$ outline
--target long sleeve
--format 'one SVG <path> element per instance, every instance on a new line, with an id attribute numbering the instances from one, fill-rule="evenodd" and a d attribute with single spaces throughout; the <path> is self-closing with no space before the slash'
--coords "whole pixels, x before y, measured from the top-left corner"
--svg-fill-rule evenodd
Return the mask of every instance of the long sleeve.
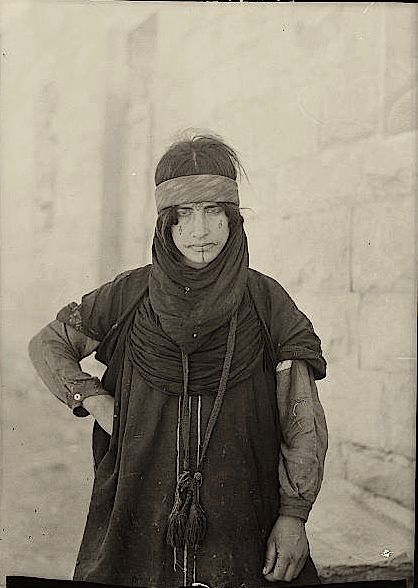
<path id="1" fill-rule="evenodd" d="M 28 348 L 30 358 L 35 368 L 45 385 L 59 400 L 68 405 L 76 416 L 86 416 L 90 413 L 82 405 L 83 400 L 89 396 L 107 393 L 102 387 L 99 379 L 83 372 L 79 363 L 81 359 L 91 354 L 98 347 L 99 342 L 87 336 L 70 326 L 58 320 L 54 320 L 46 326 L 36 335 L 31 340 Z"/>
<path id="2" fill-rule="evenodd" d="M 328 437 L 325 416 L 319 398 L 312 369 L 302 360 L 282 361 L 277 368 L 277 397 L 282 437 L 279 465 L 279 473 L 281 500 L 280 514 L 296 517 L 306 521 L 321 486 L 323 475 L 325 457 L 328 445 Z"/>

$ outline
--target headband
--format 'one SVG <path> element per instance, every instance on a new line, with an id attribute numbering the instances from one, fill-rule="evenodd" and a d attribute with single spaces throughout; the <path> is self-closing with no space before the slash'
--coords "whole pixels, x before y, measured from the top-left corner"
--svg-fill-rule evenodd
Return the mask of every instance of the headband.
<path id="1" fill-rule="evenodd" d="M 155 192 L 156 204 L 158 213 L 165 208 L 173 206 L 178 206 L 189 203 L 210 202 L 228 202 L 239 205 L 239 201 L 238 186 L 236 181 L 224 176 L 207 174 L 205 175 L 191 175 L 174 178 L 163 182 L 156 187 Z"/>

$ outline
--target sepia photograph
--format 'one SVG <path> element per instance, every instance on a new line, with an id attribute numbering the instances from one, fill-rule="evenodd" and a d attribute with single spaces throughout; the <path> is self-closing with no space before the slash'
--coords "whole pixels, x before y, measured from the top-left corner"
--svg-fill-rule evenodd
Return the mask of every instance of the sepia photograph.
<path id="1" fill-rule="evenodd" d="M 0 588 L 14 576 L 140 588 L 258 588 L 401 580 L 414 586 L 416 419 L 416 342 L 415 213 L 417 130 L 417 10 L 415 4 L 383 2 L 132 2 L 125 0 L 4 0 L 0 6 L 0 174 L 1 249 L 0 364 Z"/>

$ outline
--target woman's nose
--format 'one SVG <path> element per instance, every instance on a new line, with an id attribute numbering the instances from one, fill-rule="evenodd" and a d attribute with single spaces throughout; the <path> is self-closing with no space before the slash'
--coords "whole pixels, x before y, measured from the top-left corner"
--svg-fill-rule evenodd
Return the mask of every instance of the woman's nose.
<path id="1" fill-rule="evenodd" d="M 204 211 L 195 211 L 193 219 L 192 234 L 195 237 L 202 238 L 208 234 L 208 224 L 206 215 Z"/>

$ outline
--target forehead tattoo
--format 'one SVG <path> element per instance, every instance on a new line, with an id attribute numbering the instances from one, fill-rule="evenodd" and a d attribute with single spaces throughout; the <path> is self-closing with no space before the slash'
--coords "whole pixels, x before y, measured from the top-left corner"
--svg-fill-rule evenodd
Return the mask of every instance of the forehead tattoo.
<path id="1" fill-rule="evenodd" d="M 202 209 L 202 208 L 206 208 L 220 206 L 215 202 L 201 202 L 197 203 L 190 203 L 182 205 L 182 204 L 178 205 L 177 209 L 181 209 L 186 208 L 186 209 L 190 208 L 198 211 Z"/>
<path id="2" fill-rule="evenodd" d="M 199 203 L 193 203 L 192 202 L 191 207 L 198 211 L 203 208 L 207 206 L 207 203 L 203 203 L 201 202 Z"/>

